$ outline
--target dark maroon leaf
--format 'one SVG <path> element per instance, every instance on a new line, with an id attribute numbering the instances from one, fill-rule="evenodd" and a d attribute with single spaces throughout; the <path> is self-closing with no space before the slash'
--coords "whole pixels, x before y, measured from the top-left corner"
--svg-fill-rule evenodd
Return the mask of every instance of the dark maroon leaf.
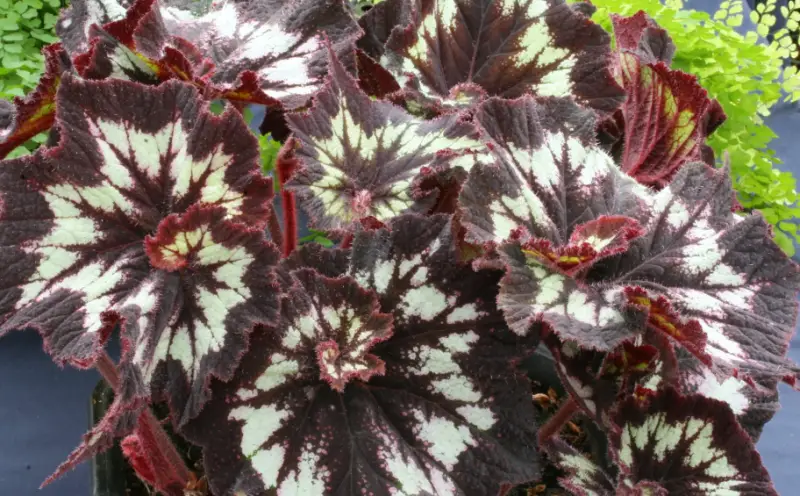
<path id="1" fill-rule="evenodd" d="M 124 18 L 107 24 L 102 27 L 94 26 L 89 30 L 90 42 L 88 50 L 74 57 L 75 65 L 79 73 L 85 78 L 94 79 L 116 78 L 151 84 L 174 78 L 194 82 L 202 87 L 202 76 L 211 69 L 202 61 L 197 60 L 198 56 L 196 49 L 187 42 L 172 37 L 165 27 L 157 0 L 136 0 L 128 10 Z"/>
<path id="2" fill-rule="evenodd" d="M 423 175 L 456 166 L 467 169 L 484 155 L 473 155 L 472 151 L 484 151 L 485 147 L 473 125 L 453 116 L 447 116 L 431 121 L 416 118 L 389 102 L 370 100 L 335 57 L 331 61 L 331 78 L 323 91 L 316 95 L 313 108 L 305 114 L 292 114 L 286 117 L 300 146 L 295 152 L 303 165 L 286 187 L 297 192 L 301 204 L 310 215 L 314 226 L 323 229 L 347 229 L 362 218 L 373 217 L 382 222 L 407 211 L 423 211 L 433 204 L 435 195 L 420 190 L 419 181 Z"/>
<path id="3" fill-rule="evenodd" d="M 671 70 L 661 59 L 669 59 L 674 49 L 666 33 L 658 28 L 642 11 L 630 18 L 612 17 L 618 45 L 616 76 L 627 92 L 627 98 L 621 109 L 624 122 L 624 143 L 621 162 L 622 169 L 642 183 L 659 187 L 663 187 L 683 164 L 702 159 L 702 146 L 709 132 L 709 128 L 704 121 L 714 102 L 708 98 L 707 93 L 698 83 L 696 77 L 676 70 Z"/>
<path id="4" fill-rule="evenodd" d="M 280 284 L 285 288 L 291 288 L 293 281 L 290 272 L 304 268 L 311 268 L 317 271 L 320 275 L 332 278 L 344 275 L 347 271 L 349 264 L 349 251 L 340 249 L 327 249 L 316 243 L 309 243 L 301 246 L 282 260 L 276 271 Z"/>
<path id="5" fill-rule="evenodd" d="M 61 132 L 58 147 L 40 149 L 35 155 L 2 163 L 0 189 L 3 206 L 0 222 L 2 253 L 1 332 L 34 327 L 44 336 L 46 348 L 57 362 L 90 367 L 109 332 L 120 319 L 124 321 L 122 337 L 129 351 L 124 360 L 123 388 L 128 396 L 147 395 L 153 381 L 153 394 L 160 395 L 164 380 L 169 384 L 168 396 L 179 420 L 196 413 L 203 401 L 209 374 L 228 378 L 246 344 L 247 334 L 255 323 L 273 319 L 278 309 L 269 274 L 277 255 L 262 234 L 272 194 L 271 181 L 260 176 L 257 143 L 236 111 L 230 110 L 218 118 L 209 112 L 193 87 L 183 83 L 167 82 L 154 89 L 125 81 L 82 82 L 66 76 L 58 92 L 57 124 Z"/>
<path id="6" fill-rule="evenodd" d="M 501 284 L 500 304 L 513 331 L 524 335 L 539 323 L 547 323 L 562 340 L 573 341 L 582 348 L 608 351 L 651 328 L 675 340 L 705 363 L 720 385 L 736 374 L 768 391 L 775 379 L 794 375 L 786 357 L 787 343 L 797 318 L 796 296 L 800 284 L 798 269 L 771 240 L 766 223 L 758 216 L 741 217 L 731 211 L 732 192 L 727 172 L 717 172 L 700 163 L 685 164 L 671 184 L 658 193 L 626 179 L 602 151 L 592 148 L 593 121 L 584 118 L 576 105 L 554 99 L 539 102 L 526 98 L 513 101 L 489 100 L 477 112 L 476 119 L 489 136 L 498 164 L 473 168 L 460 199 L 467 240 L 501 245 L 499 251 L 509 269 Z M 573 243 L 591 223 L 608 215 L 637 219 L 639 226 L 619 251 L 576 271 L 582 261 L 591 261 L 591 251 Z M 624 294 L 640 287 L 657 307 L 637 304 Z M 652 344 L 665 353 L 671 345 L 660 340 Z M 674 367 L 667 367 L 672 382 L 680 378 Z"/>
<path id="7" fill-rule="evenodd" d="M 786 357 L 789 339 L 793 332 L 797 313 L 796 295 L 800 286 L 800 270 L 772 241 L 767 224 L 760 215 L 740 216 L 731 211 L 732 190 L 727 170 L 717 171 L 703 164 L 693 163 L 684 166 L 670 185 L 653 196 L 649 215 L 639 217 L 646 234 L 632 242 L 627 253 L 612 257 L 602 270 L 588 276 L 589 280 L 613 280 L 620 284 L 640 287 L 655 297 L 663 296 L 682 319 L 697 321 L 706 337 L 706 346 L 700 352 L 709 355 L 720 382 L 737 372 L 756 381 L 768 383 L 789 373 L 791 368 Z"/>
<path id="8" fill-rule="evenodd" d="M 493 141 L 492 148 L 497 164 L 474 168 L 461 194 L 462 213 L 468 241 L 500 243 L 508 239 L 512 232 L 521 228 L 532 236 L 550 240 L 556 246 L 568 244 L 575 224 L 597 220 L 600 215 L 627 215 L 640 202 L 639 197 L 648 195 L 646 189 L 622 175 L 609 156 L 596 145 L 594 114 L 568 99 L 547 98 L 535 100 L 528 96 L 515 100 L 490 99 L 481 106 L 476 114 L 476 122 Z"/>
<path id="9" fill-rule="evenodd" d="M 13 150 L 37 134 L 50 128 L 54 120 L 56 92 L 60 83 L 62 73 L 70 69 L 69 60 L 60 43 L 46 46 L 42 50 L 45 60 L 45 70 L 35 89 L 23 98 L 15 97 L 12 103 L 0 100 L 3 107 L 0 111 L 0 158 L 4 158 Z"/>
<path id="10" fill-rule="evenodd" d="M 775 490 L 756 450 L 748 436 L 739 426 L 733 414 L 725 403 L 697 395 L 682 396 L 668 387 L 643 401 L 632 397 L 623 402 L 613 418 L 620 430 L 609 435 L 612 452 L 621 469 L 618 485 L 628 491 L 648 485 L 653 492 L 645 494 L 686 494 L 711 495 L 724 493 L 734 495 L 778 495 Z"/>
<path id="11" fill-rule="evenodd" d="M 548 334 L 544 340 L 555 361 L 555 370 L 564 388 L 570 396 L 591 420 L 595 421 L 599 426 L 608 427 L 608 415 L 620 391 L 619 375 L 610 377 L 602 375 L 602 370 L 606 354 L 599 352 L 580 348 L 573 342 L 562 342 L 552 334 Z"/>
<path id="12" fill-rule="evenodd" d="M 539 96 L 573 96 L 581 102 L 604 113 L 614 111 L 622 101 L 624 93 L 611 74 L 610 40 L 607 34 L 598 26 L 560 0 L 495 1 L 491 0 L 415 0 L 417 8 L 410 24 L 404 28 L 396 28 L 388 40 L 381 64 L 393 73 L 408 97 L 427 108 L 442 109 L 459 108 L 477 103 L 469 94 L 458 91 L 460 85 L 477 85 L 490 96 L 514 98 L 529 92 Z"/>
<path id="13" fill-rule="evenodd" d="M 295 494 L 352 494 L 477 495 L 496 494 L 502 482 L 518 484 L 539 475 L 529 383 L 510 368 L 526 351 L 501 338 L 504 323 L 494 304 L 498 274 L 457 264 L 448 217 L 401 216 L 387 228 L 356 233 L 348 277 L 328 278 L 308 268 L 294 271 L 295 285 L 283 299 L 281 327 L 254 331 L 250 350 L 232 382 L 214 384 L 214 397 L 203 412 L 182 430 L 192 441 L 203 445 L 206 471 L 214 494 L 277 492 Z M 330 380 L 330 371 L 354 371 L 342 384 Z M 334 361 L 320 360 L 319 347 L 323 354 L 334 347 L 325 343 L 335 343 L 338 351 Z M 386 333 L 390 317 L 393 321 L 393 334 Z"/>
<path id="14" fill-rule="evenodd" d="M 693 354 L 704 363 L 710 365 L 711 357 L 706 353 L 707 337 L 700 324 L 697 320 L 685 318 L 672 308 L 668 298 L 663 295 L 654 298 L 650 296 L 646 290 L 638 287 L 626 287 L 624 291 L 627 299 L 630 304 L 646 313 L 648 326 L 653 329 L 664 334 L 681 343 L 684 348 Z"/>
<path id="15" fill-rule="evenodd" d="M 313 93 L 320 90 L 327 70 L 326 38 L 337 53 L 352 62 L 352 46 L 362 33 L 343 0 L 243 0 L 235 2 L 211 2 L 204 10 L 182 0 L 168 0 L 161 11 L 171 34 L 185 39 L 197 45 L 201 51 L 216 64 L 216 71 L 210 79 L 222 96 L 229 99 L 273 105 L 279 104 L 292 109 L 305 105 Z"/>
<path id="16" fill-rule="evenodd" d="M 121 20 L 125 17 L 127 9 L 133 4 L 135 0 L 71 0 L 68 7 L 61 12 L 61 16 L 56 24 L 56 31 L 68 53 L 73 56 L 88 50 L 91 38 L 90 30 L 93 25 L 102 26 L 110 22 Z"/>
<path id="17" fill-rule="evenodd" d="M 623 253 L 627 250 L 630 241 L 643 234 L 638 222 L 631 218 L 623 216 L 601 216 L 596 219 L 577 226 L 571 234 L 569 244 L 556 247 L 547 239 L 533 238 L 522 244 L 522 251 L 526 256 L 567 275 L 573 276 L 587 269 L 600 260 L 618 253 Z M 519 235 L 515 234 L 512 238 Z"/>
<path id="18" fill-rule="evenodd" d="M 407 25 L 412 22 L 415 2 L 407 0 L 383 0 L 360 17 L 358 22 L 364 33 L 357 43 L 358 47 L 371 57 L 379 59 L 384 52 L 384 47 L 395 27 Z"/>
<path id="19" fill-rule="evenodd" d="M 359 87 L 368 95 L 381 99 L 395 93 L 401 89 L 392 75 L 377 62 L 360 49 L 356 49 L 356 61 Z"/>
<path id="20" fill-rule="evenodd" d="M 653 19 L 642 10 L 629 17 L 622 17 L 612 13 L 611 17 L 617 50 L 633 52 L 646 64 L 654 64 L 660 61 L 667 65 L 671 64 L 676 48 L 671 38 L 665 30 L 659 27 Z"/>
<path id="21" fill-rule="evenodd" d="M 645 330 L 647 314 L 627 304 L 621 292 L 616 287 L 587 286 L 540 261 L 537 257 L 529 257 L 518 244 L 508 244 L 500 247 L 500 252 L 507 265 L 507 273 L 500 283 L 499 307 L 503 310 L 510 328 L 519 335 L 526 335 L 536 323 L 544 322 L 563 340 L 575 341 L 581 348 L 608 351 Z"/>
<path id="22" fill-rule="evenodd" d="M 565 474 L 559 478 L 560 485 L 574 496 L 597 496 L 615 494 L 615 485 L 608 474 L 585 454 L 580 452 L 560 439 L 550 438 L 542 447 L 547 453 L 552 463 L 559 467 Z"/>

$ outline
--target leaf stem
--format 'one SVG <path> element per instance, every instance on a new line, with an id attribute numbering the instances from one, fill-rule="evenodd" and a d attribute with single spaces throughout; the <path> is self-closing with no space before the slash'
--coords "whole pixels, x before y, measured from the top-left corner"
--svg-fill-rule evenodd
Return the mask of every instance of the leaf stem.
<path id="1" fill-rule="evenodd" d="M 544 445 L 546 441 L 560 432 L 562 427 L 569 421 L 578 409 L 578 403 L 570 396 L 559 408 L 547 422 L 539 429 L 538 436 L 538 441 L 540 446 Z"/>
<path id="2" fill-rule="evenodd" d="M 191 473 L 161 424 L 148 405 L 140 415 L 137 425 L 140 438 L 151 442 L 147 442 L 148 448 L 156 451 L 154 459 L 163 458 L 169 467 L 153 467 L 157 470 L 171 469 L 174 475 L 173 479 L 177 479 L 185 488 L 191 479 Z M 104 350 L 94 365 L 116 394 L 119 390 L 120 383 L 118 368 L 107 352 Z"/>
<path id="3" fill-rule="evenodd" d="M 297 159 L 293 156 L 295 144 L 294 138 L 289 138 L 282 148 L 279 152 L 276 162 L 276 170 L 281 190 L 284 219 L 283 229 L 283 255 L 287 256 L 295 250 L 299 241 L 298 237 L 296 204 L 294 192 L 286 190 L 285 185 L 292 175 L 297 165 Z"/>
<path id="4" fill-rule="evenodd" d="M 352 233 L 348 233 L 344 238 L 341 243 L 340 247 L 343 249 L 347 249 L 351 248 L 353 240 L 354 240 L 354 234 Z"/>

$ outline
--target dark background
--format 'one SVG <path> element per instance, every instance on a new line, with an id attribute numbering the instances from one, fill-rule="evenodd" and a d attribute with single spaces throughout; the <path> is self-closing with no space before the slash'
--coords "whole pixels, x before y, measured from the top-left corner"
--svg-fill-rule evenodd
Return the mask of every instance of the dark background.
<path id="1" fill-rule="evenodd" d="M 16 332 L 0 341 L 0 494 L 18 496 L 89 496 L 91 492 L 90 464 L 84 464 L 43 490 L 37 491 L 38 486 L 66 457 L 77 444 L 88 427 L 89 397 L 100 376 L 94 371 L 61 370 L 53 364 L 43 351 L 40 337 L 34 332 Z M 767 426 L 757 445 L 779 492 L 785 495 L 800 494 L 800 471 L 796 469 L 800 454 L 800 392 L 793 393 L 783 385 L 781 391 L 783 408 Z M 780 137 L 771 144 L 786 164 L 782 166 L 800 178 L 800 134 L 800 105 L 778 107 L 767 122 Z M 719 0 L 691 0 L 687 7 L 714 12 Z M 796 335 L 789 353 L 796 362 L 800 362 L 800 339 Z M 748 9 L 745 5 L 745 20 Z"/>

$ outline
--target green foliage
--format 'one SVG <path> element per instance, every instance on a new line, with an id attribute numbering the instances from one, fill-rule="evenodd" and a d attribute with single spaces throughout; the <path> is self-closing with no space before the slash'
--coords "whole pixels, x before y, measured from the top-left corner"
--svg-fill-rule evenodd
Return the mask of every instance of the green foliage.
<path id="1" fill-rule="evenodd" d="M 359 16 L 364 14 L 368 10 L 375 5 L 379 3 L 384 0 L 350 0 L 350 5 L 354 12 Z"/>
<path id="2" fill-rule="evenodd" d="M 324 232 L 310 229 L 310 234 L 306 236 L 299 239 L 299 244 L 313 243 L 317 243 L 327 248 L 333 247 L 335 243 L 326 237 Z"/>
<path id="3" fill-rule="evenodd" d="M 260 153 L 262 168 L 262 172 L 266 175 L 271 175 L 275 168 L 275 165 L 278 153 L 281 147 L 281 143 L 273 139 L 270 134 L 257 136 L 259 141 Z"/>
<path id="4" fill-rule="evenodd" d="M 44 46 L 58 41 L 54 29 L 63 0 L 0 0 L 0 98 L 11 99 L 24 96 L 35 87 L 44 69 L 44 58 L 40 51 Z M 9 157 L 22 155 L 36 148 L 46 140 L 46 135 L 42 134 L 35 137 L 23 146 L 13 151 Z"/>
<path id="5" fill-rule="evenodd" d="M 54 30 L 62 0 L 0 0 L 0 97 L 8 99 L 18 96 L 23 96 L 36 86 L 44 66 L 44 59 L 40 51 L 43 46 L 58 41 Z"/>
<path id="6" fill-rule="evenodd" d="M 795 178 L 789 173 L 779 171 L 774 166 L 781 162 L 769 147 L 769 142 L 777 136 L 764 122 L 764 118 L 781 98 L 781 87 L 789 93 L 785 100 L 800 100 L 800 78 L 796 68 L 782 69 L 782 59 L 791 52 L 791 44 L 779 40 L 769 45 L 758 42 L 758 33 L 750 31 L 743 36 L 733 29 L 742 23 L 742 0 L 725 0 L 713 17 L 706 13 L 682 8 L 681 0 L 667 0 L 665 5 L 658 0 L 592 0 L 598 10 L 592 18 L 611 33 L 610 13 L 629 16 L 643 9 L 673 37 L 677 51 L 672 67 L 696 75 L 700 83 L 724 108 L 729 119 L 710 137 L 708 143 L 714 150 L 720 162 L 725 151 L 729 153 L 734 186 L 746 211 L 759 210 L 775 228 L 775 240 L 789 255 L 794 252 L 792 238 L 800 241 L 796 220 L 800 218 L 800 196 L 797 192 Z"/>

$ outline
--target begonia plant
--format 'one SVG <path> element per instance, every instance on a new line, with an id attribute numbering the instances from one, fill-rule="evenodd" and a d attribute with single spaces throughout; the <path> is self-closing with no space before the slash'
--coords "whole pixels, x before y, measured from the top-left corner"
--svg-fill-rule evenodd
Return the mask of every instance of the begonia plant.
<path id="1" fill-rule="evenodd" d="M 615 41 L 590 19 L 592 6 L 553 0 L 388 0 L 371 7 L 343 0 L 129 1 L 74 0 L 56 25 L 61 41 L 46 48 L 47 72 L 34 92 L 17 102 L 1 133 L 3 154 L 41 131 L 49 131 L 48 144 L 32 154 L 0 163 L 1 331 L 37 330 L 55 363 L 99 370 L 114 393 L 113 404 L 46 483 L 118 443 L 139 479 L 165 496 L 234 495 L 777 494 L 753 444 L 778 407 L 778 383 L 797 385 L 800 369 L 785 356 L 796 321 L 800 270 L 771 239 L 770 227 L 760 214 L 741 215 L 727 167 L 718 170 L 705 140 L 726 117 L 693 77 L 669 67 L 675 48 L 668 34 L 643 13 L 613 19 Z M 242 118 L 248 105 L 266 105 L 262 137 L 254 136 Z M 299 240 L 298 209 L 306 211 L 313 235 Z M 118 328 L 122 357 L 114 362 L 105 349 Z M 202 448 L 200 459 L 190 459 L 174 445 L 178 441 Z"/>

